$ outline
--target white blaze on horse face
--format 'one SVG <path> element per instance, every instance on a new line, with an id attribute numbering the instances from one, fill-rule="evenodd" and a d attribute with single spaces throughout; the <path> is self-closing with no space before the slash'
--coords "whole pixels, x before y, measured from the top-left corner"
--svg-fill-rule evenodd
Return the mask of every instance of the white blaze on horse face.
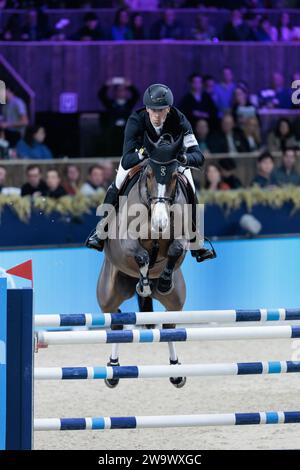
<path id="1" fill-rule="evenodd" d="M 163 233 L 167 229 L 169 222 L 169 215 L 166 202 L 156 202 L 154 206 L 152 211 L 151 224 L 151 229 L 156 233 Z M 165 196 L 166 185 L 162 184 L 158 184 L 158 192 L 157 197 L 159 198 Z"/>

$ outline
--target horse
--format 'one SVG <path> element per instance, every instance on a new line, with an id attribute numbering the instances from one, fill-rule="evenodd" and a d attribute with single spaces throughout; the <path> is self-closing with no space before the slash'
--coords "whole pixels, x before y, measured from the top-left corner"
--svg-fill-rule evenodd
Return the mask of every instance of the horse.
<path id="1" fill-rule="evenodd" d="M 139 307 L 141 311 L 153 311 L 152 298 L 161 302 L 167 311 L 182 310 L 186 299 L 186 286 L 180 267 L 184 260 L 188 247 L 190 232 L 185 235 L 182 222 L 184 209 L 190 198 L 187 188 L 188 183 L 183 173 L 179 172 L 180 164 L 176 157 L 182 146 L 183 134 L 175 140 L 169 134 L 161 137 L 158 142 L 154 142 L 146 135 L 152 147 L 151 156 L 139 165 L 135 176 L 121 196 L 118 213 L 114 213 L 108 224 L 110 228 L 104 246 L 105 257 L 99 277 L 97 288 L 98 302 L 103 312 L 117 312 L 122 302 L 138 293 Z M 129 225 L 135 220 L 129 212 L 137 206 L 144 215 L 139 221 L 139 229 L 138 236 L 133 236 Z M 118 344 L 114 344 L 108 365 L 119 365 L 118 352 Z M 169 342 L 170 364 L 179 364 L 174 344 Z M 181 388 L 187 380 L 184 376 L 169 379 L 175 387 Z M 106 385 L 112 388 L 118 384 L 119 379 L 106 379 Z M 162 328 L 174 328 L 175 324 L 165 324 Z M 113 237 L 110 232 L 111 227 L 115 230 Z M 177 213 L 171 212 L 175 206 Z"/>

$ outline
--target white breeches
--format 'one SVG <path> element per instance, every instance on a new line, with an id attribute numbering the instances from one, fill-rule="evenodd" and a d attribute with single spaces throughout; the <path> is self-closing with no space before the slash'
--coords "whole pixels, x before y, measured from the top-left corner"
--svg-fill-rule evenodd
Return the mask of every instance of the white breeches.
<path id="1" fill-rule="evenodd" d="M 120 163 L 118 169 L 115 183 L 117 188 L 120 189 L 121 186 L 130 170 L 125 170 L 122 166 L 120 161 Z M 195 187 L 193 179 L 191 170 L 182 166 L 181 165 L 178 169 L 179 172 L 184 174 L 187 178 L 194 192 L 195 192 Z"/>

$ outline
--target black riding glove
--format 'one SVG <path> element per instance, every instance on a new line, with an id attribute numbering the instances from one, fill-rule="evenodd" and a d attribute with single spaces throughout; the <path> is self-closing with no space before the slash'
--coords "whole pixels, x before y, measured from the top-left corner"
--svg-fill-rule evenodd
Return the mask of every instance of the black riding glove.
<path id="1" fill-rule="evenodd" d="M 147 158 L 149 158 L 150 155 L 148 151 L 145 147 L 141 147 L 138 152 L 139 157 L 140 161 L 142 161 Z"/>
<path id="2" fill-rule="evenodd" d="M 187 156 L 184 151 L 182 151 L 177 155 L 177 159 L 178 161 L 182 166 L 186 166 L 188 162 L 188 160 Z"/>

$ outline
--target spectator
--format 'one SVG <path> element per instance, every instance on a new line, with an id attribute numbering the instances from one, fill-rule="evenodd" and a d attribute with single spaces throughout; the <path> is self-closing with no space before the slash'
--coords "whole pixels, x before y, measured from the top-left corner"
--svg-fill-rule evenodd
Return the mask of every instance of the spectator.
<path id="1" fill-rule="evenodd" d="M 0 128 L 5 129 L 6 137 L 9 142 L 11 146 L 14 146 L 19 139 L 23 136 L 27 125 L 28 125 L 29 121 L 25 102 L 19 97 L 17 97 L 11 87 L 6 87 L 6 103 L 3 107 L 3 120 L 0 124 Z"/>
<path id="2" fill-rule="evenodd" d="M 46 180 L 47 188 L 46 196 L 50 197 L 51 198 L 58 199 L 63 196 L 67 194 L 65 190 L 61 184 L 61 179 L 59 174 L 57 170 L 55 169 L 51 169 L 47 170 Z"/>
<path id="3" fill-rule="evenodd" d="M 132 18 L 132 24 L 131 28 L 132 32 L 132 39 L 135 40 L 142 40 L 146 39 L 146 35 L 144 27 L 144 21 L 143 17 L 140 13 L 136 13 Z"/>
<path id="4" fill-rule="evenodd" d="M 3 189 L 5 188 L 6 184 L 7 171 L 5 167 L 1 165 L 0 168 L 0 193 L 3 193 Z"/>
<path id="5" fill-rule="evenodd" d="M 176 19 L 175 11 L 171 9 L 166 9 L 163 15 L 163 18 L 154 24 L 152 28 L 152 33 L 151 35 L 152 39 L 163 40 L 168 40 L 172 39 L 176 40 L 183 39 L 183 30 L 181 24 Z"/>
<path id="6" fill-rule="evenodd" d="M 239 128 L 235 126 L 234 120 L 231 114 L 228 113 L 223 116 L 221 123 L 221 131 L 216 133 L 211 139 L 210 147 L 212 153 L 225 153 L 248 152 L 250 150 L 248 142 L 243 131 Z"/>
<path id="7" fill-rule="evenodd" d="M 272 25 L 269 19 L 265 14 L 261 19 L 259 25 L 256 36 L 258 41 L 265 42 L 277 41 L 278 37 L 277 29 Z"/>
<path id="8" fill-rule="evenodd" d="M 258 34 L 259 26 L 261 15 L 250 12 L 249 12 L 244 15 L 244 19 L 246 27 L 248 28 L 248 32 L 247 39 L 249 41 L 257 41 L 258 39 Z"/>
<path id="9" fill-rule="evenodd" d="M 278 41 L 289 41 L 293 40 L 293 29 L 290 24 L 290 17 L 288 12 L 283 11 L 280 16 L 277 28 Z"/>
<path id="10" fill-rule="evenodd" d="M 115 77 L 108 80 L 101 88 L 98 93 L 98 96 L 104 107 L 105 111 L 102 116 L 102 122 L 104 130 L 104 144 L 107 154 L 111 156 L 115 155 L 117 156 L 121 155 L 124 135 L 124 130 L 126 122 L 132 111 L 139 97 L 139 93 L 134 85 L 128 80 L 122 77 Z"/>
<path id="11" fill-rule="evenodd" d="M 283 186 L 289 184 L 299 186 L 300 184 L 300 174 L 297 172 L 295 167 L 296 163 L 296 149 L 292 147 L 288 147 L 284 150 L 282 160 L 282 164 L 279 168 L 274 171 L 274 183 L 279 186 Z"/>
<path id="12" fill-rule="evenodd" d="M 21 32 L 20 19 L 20 14 L 14 13 L 8 19 L 3 32 L 3 40 L 8 41 L 16 41 L 20 39 Z"/>
<path id="13" fill-rule="evenodd" d="M 195 136 L 196 138 L 201 151 L 204 152 L 209 152 L 209 127 L 208 122 L 206 119 L 200 118 L 202 119 L 197 120 L 195 126 Z"/>
<path id="14" fill-rule="evenodd" d="M 40 10 L 39 12 L 34 8 L 30 8 L 27 12 L 26 17 L 26 21 L 24 25 L 21 30 L 21 40 L 30 41 L 38 41 L 43 39 L 47 39 L 50 35 L 48 23 L 48 18 L 46 14 Z"/>
<path id="15" fill-rule="evenodd" d="M 217 99 L 219 112 L 221 116 L 226 112 L 231 110 L 231 105 L 233 98 L 234 91 L 236 87 L 234 80 L 233 73 L 231 67 L 225 66 L 222 71 L 222 77 L 221 82 L 216 85 L 215 90 L 216 95 Z"/>
<path id="16" fill-rule="evenodd" d="M 2 129 L 0 129 L 0 159 L 6 159 L 10 158 L 10 154 L 12 149 L 9 148 L 9 143 L 5 136 L 5 131 Z"/>
<path id="17" fill-rule="evenodd" d="M 191 32 L 190 39 L 194 40 L 205 41 L 210 41 L 216 38 L 216 31 L 214 27 L 209 23 L 209 18 L 206 16 L 202 14 L 197 14 L 195 21 L 195 25 L 191 30 Z"/>
<path id="18" fill-rule="evenodd" d="M 257 160 L 257 173 L 252 182 L 252 185 L 257 185 L 261 187 L 261 188 L 265 188 L 274 186 L 273 172 L 274 168 L 274 158 L 270 152 L 266 151 L 259 156 Z"/>
<path id="19" fill-rule="evenodd" d="M 179 105 L 180 110 L 184 113 L 193 126 L 194 126 L 197 120 L 201 118 L 207 119 L 212 127 L 214 126 L 217 120 L 217 108 L 214 102 L 210 96 L 207 92 L 203 91 L 203 81 L 201 75 L 197 74 L 194 74 L 189 77 L 189 82 L 190 90 L 182 99 Z"/>
<path id="20" fill-rule="evenodd" d="M 243 186 L 239 178 L 235 175 L 236 167 L 236 163 L 234 159 L 230 158 L 224 158 L 219 160 L 219 164 L 223 181 L 225 183 L 228 185 L 230 189 L 237 189 Z"/>
<path id="21" fill-rule="evenodd" d="M 81 193 L 86 196 L 90 196 L 94 195 L 99 192 L 104 191 L 104 172 L 103 168 L 99 165 L 93 165 L 93 166 L 89 168 L 88 175 L 88 179 L 82 186 L 80 190 Z"/>
<path id="22" fill-rule="evenodd" d="M 83 20 L 84 24 L 75 34 L 71 36 L 71 40 L 86 41 L 93 41 L 102 40 L 104 37 L 102 30 L 99 24 L 99 20 L 95 12 L 89 12 L 84 15 Z"/>
<path id="23" fill-rule="evenodd" d="M 268 136 L 267 140 L 270 151 L 283 151 L 287 147 L 292 147 L 296 146 L 296 138 L 293 132 L 292 127 L 290 121 L 286 118 L 282 118 L 278 120 L 275 130 L 271 131 Z"/>
<path id="24" fill-rule="evenodd" d="M 255 151 L 259 150 L 262 144 L 262 142 L 259 122 L 258 118 L 254 116 L 247 119 L 245 121 L 242 128 L 243 130 L 249 146 L 249 151 Z"/>
<path id="25" fill-rule="evenodd" d="M 226 190 L 230 189 L 229 185 L 222 180 L 221 172 L 220 168 L 217 164 L 213 163 L 209 163 L 206 167 L 205 189 L 214 191 L 219 190 Z"/>
<path id="26" fill-rule="evenodd" d="M 249 29 L 243 20 L 243 13 L 239 10 L 236 9 L 231 12 L 231 17 L 229 22 L 225 24 L 222 35 L 222 39 L 225 41 L 247 41 L 249 34 Z"/>
<path id="27" fill-rule="evenodd" d="M 52 159 L 53 157 L 51 150 L 44 143 L 46 136 L 45 129 L 41 126 L 38 125 L 34 126 L 30 126 L 26 129 L 24 138 L 19 141 L 16 146 L 17 156 L 22 159 Z"/>
<path id="28" fill-rule="evenodd" d="M 70 164 L 66 166 L 64 174 L 65 174 L 63 183 L 63 187 L 66 193 L 73 196 L 74 195 L 78 193 L 81 185 L 81 174 L 80 170 L 78 166 L 74 164 Z"/>
<path id="29" fill-rule="evenodd" d="M 211 98 L 215 104 L 217 108 L 219 108 L 218 103 L 218 95 L 216 89 L 216 85 L 215 78 L 211 75 L 204 75 L 203 78 L 203 90 L 207 93 L 208 93 Z"/>
<path id="30" fill-rule="evenodd" d="M 104 171 L 104 186 L 106 190 L 113 181 L 115 177 L 115 174 L 114 165 L 111 160 L 107 160 L 102 163 L 102 167 Z"/>
<path id="31" fill-rule="evenodd" d="M 242 127 L 246 120 L 252 117 L 257 117 L 257 112 L 255 106 L 250 102 L 249 97 L 247 90 L 244 86 L 240 85 L 234 90 L 233 99 L 232 113 L 238 125 Z"/>
<path id="32" fill-rule="evenodd" d="M 274 72 L 272 75 L 272 81 L 270 89 L 265 89 L 260 91 L 260 99 L 262 107 L 273 108 L 279 108 L 288 109 L 292 108 L 291 89 L 285 88 L 284 85 L 284 79 L 283 75 L 279 72 Z"/>
<path id="33" fill-rule="evenodd" d="M 37 164 L 32 164 L 27 167 L 26 172 L 27 182 L 22 186 L 21 191 L 21 196 L 27 196 L 29 195 L 34 197 L 41 196 L 46 196 L 48 189 L 46 184 L 42 178 L 41 169 Z"/>
<path id="34" fill-rule="evenodd" d="M 126 8 L 120 8 L 116 13 L 114 23 L 111 30 L 111 39 L 121 41 L 133 39 L 133 33 L 130 27 L 129 22 L 130 24 L 130 19 L 129 14 Z"/>

